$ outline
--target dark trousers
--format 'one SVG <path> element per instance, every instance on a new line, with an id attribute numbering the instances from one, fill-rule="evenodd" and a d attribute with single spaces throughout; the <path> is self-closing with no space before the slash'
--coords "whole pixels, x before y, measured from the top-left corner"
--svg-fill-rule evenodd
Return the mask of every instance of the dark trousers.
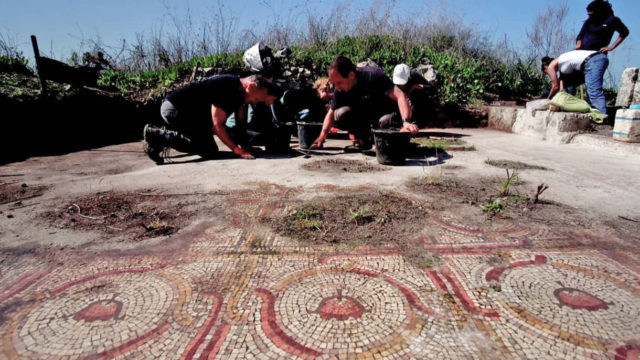
<path id="1" fill-rule="evenodd" d="M 348 132 L 354 135 L 355 138 L 367 141 L 372 139 L 371 128 L 378 128 L 397 127 L 397 120 L 399 117 L 397 107 L 393 108 L 389 106 L 381 109 L 377 109 L 365 106 L 344 106 L 334 110 L 334 127 Z M 399 126 L 402 126 L 402 121 L 400 120 Z"/>
<path id="2" fill-rule="evenodd" d="M 411 105 L 412 119 L 419 127 L 423 127 L 429 124 L 435 124 L 437 115 L 435 110 L 439 103 L 436 88 L 426 84 L 424 89 L 414 89 L 409 96 L 409 101 Z"/>
<path id="3" fill-rule="evenodd" d="M 211 120 L 205 121 L 196 117 L 188 112 L 177 108 L 170 101 L 164 101 L 161 106 L 161 115 L 169 130 L 173 130 L 165 135 L 170 147 L 182 152 L 199 155 L 206 158 L 214 157 L 218 151 L 218 147 L 213 137 L 213 125 Z"/>

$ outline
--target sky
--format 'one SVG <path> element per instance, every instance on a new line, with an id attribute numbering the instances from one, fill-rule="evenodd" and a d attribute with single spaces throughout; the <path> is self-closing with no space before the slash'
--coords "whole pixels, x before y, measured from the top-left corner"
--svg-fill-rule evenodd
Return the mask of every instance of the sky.
<path id="1" fill-rule="evenodd" d="M 2 0 L 2 10 L 0 14 L 0 35 L 3 40 L 17 46 L 28 57 L 33 57 L 29 35 L 37 35 L 41 54 L 59 59 L 68 59 L 73 50 L 80 52 L 83 39 L 95 39 L 99 37 L 104 43 L 118 46 L 125 39 L 130 42 L 134 41 L 137 34 L 145 34 L 172 26 L 171 14 L 180 17 L 186 15 L 189 8 L 193 17 L 198 18 L 209 16 L 221 9 L 235 18 L 239 29 L 254 28 L 258 25 L 280 21 L 288 21 L 295 17 L 306 18 L 310 12 L 322 14 L 346 2 L 354 9 L 369 9 L 376 1 L 352 0 L 232 0 L 62 0 Z M 531 29 L 536 15 L 561 2 L 557 0 L 403 0 L 395 0 L 392 5 L 396 13 L 414 14 L 416 19 L 428 18 L 431 13 L 450 14 L 495 41 L 506 40 L 516 48 L 526 43 L 526 32 Z M 610 56 L 610 77 L 617 83 L 625 67 L 640 67 L 640 0 L 610 0 L 616 13 L 630 30 L 630 35 Z M 567 21 L 568 29 L 576 35 L 586 17 L 585 7 L 590 0 L 564 0 L 569 7 Z M 572 50 L 573 42 L 566 50 Z M 615 33 L 612 42 L 618 37 Z"/>

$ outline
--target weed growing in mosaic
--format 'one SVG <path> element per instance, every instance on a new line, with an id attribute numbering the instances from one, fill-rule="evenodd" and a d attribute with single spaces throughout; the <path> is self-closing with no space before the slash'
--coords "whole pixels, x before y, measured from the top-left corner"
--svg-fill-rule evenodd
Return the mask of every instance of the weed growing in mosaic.
<path id="1" fill-rule="evenodd" d="M 360 206 L 357 210 L 349 210 L 349 216 L 350 220 L 354 222 L 358 225 L 362 225 L 367 223 L 373 220 L 374 213 L 370 208 L 368 204 Z M 377 223 L 377 218 L 376 221 Z"/>
<path id="2" fill-rule="evenodd" d="M 507 177 L 506 180 L 502 181 L 501 184 L 500 195 L 503 196 L 509 196 L 511 191 L 512 186 L 518 181 L 518 176 L 517 172 L 514 171 L 514 172 L 510 174 L 509 169 L 505 169 Z"/>
<path id="3" fill-rule="evenodd" d="M 503 211 L 504 206 L 500 200 L 496 199 L 497 200 L 494 200 L 490 203 L 488 205 L 482 206 L 483 211 L 484 211 L 491 214 L 498 213 Z"/>
<path id="4" fill-rule="evenodd" d="M 301 230 L 305 229 L 310 230 L 320 230 L 323 224 L 323 217 L 322 210 L 313 204 L 309 204 L 301 207 L 290 212 L 288 217 L 289 219 L 289 228 Z"/>

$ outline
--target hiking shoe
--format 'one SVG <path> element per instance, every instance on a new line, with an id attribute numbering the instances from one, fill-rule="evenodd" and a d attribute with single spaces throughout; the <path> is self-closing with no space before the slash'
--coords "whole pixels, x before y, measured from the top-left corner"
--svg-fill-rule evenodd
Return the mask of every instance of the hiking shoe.
<path id="1" fill-rule="evenodd" d="M 165 137 L 165 129 L 146 124 L 143 131 L 143 135 L 144 139 L 143 148 L 144 152 L 148 155 L 149 158 L 159 165 L 164 163 L 164 155 L 167 149 L 167 141 Z"/>

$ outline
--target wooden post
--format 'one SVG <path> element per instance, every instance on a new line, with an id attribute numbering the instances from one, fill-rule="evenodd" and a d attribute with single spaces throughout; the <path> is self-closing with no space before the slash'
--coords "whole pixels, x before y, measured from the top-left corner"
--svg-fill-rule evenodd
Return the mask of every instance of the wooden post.
<path id="1" fill-rule="evenodd" d="M 42 95 L 43 97 L 47 96 L 47 88 L 46 81 L 41 69 L 40 59 L 40 55 L 38 47 L 37 40 L 35 35 L 31 35 L 31 40 L 33 48 L 35 60 L 39 78 L 41 83 Z"/>
<path id="2" fill-rule="evenodd" d="M 190 82 L 193 82 L 195 80 L 197 72 L 200 66 L 200 62 L 197 62 L 193 70 L 190 78 Z"/>

